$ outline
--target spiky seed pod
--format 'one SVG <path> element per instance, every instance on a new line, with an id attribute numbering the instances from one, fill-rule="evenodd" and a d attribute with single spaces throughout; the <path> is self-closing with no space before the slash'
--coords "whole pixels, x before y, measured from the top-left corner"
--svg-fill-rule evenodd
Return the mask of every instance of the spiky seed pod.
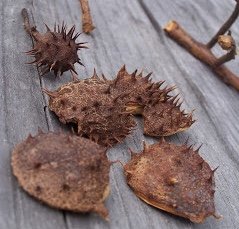
<path id="1" fill-rule="evenodd" d="M 152 73 L 150 73 L 144 77 L 142 72 L 138 73 L 136 69 L 132 74 L 128 73 L 124 65 L 120 70 L 117 75 L 115 79 L 111 82 L 112 93 L 117 96 L 121 95 L 123 93 L 127 95 L 118 101 L 118 103 L 121 102 L 127 105 L 127 109 L 134 114 L 142 114 L 142 108 L 151 100 L 156 96 L 162 100 L 162 101 L 170 97 L 168 94 L 169 92 L 163 90 L 159 87 L 165 82 L 161 81 L 157 83 L 152 83 L 150 78 Z"/>
<path id="2" fill-rule="evenodd" d="M 86 114 L 82 122 L 78 122 L 78 129 L 80 129 L 80 133 L 84 136 L 89 138 L 94 141 L 102 145 L 107 147 L 112 146 L 118 143 L 123 141 L 125 138 L 131 131 L 135 125 L 135 122 L 132 116 L 121 108 L 113 103 L 104 106 L 100 106 L 96 112 Z"/>
<path id="3" fill-rule="evenodd" d="M 185 114 L 180 108 L 177 97 L 174 97 L 169 94 L 175 87 L 170 87 L 160 88 L 164 82 L 152 83 L 149 79 L 150 75 L 143 77 L 141 73 L 137 75 L 136 71 L 130 75 L 123 66 L 117 75 L 116 79 L 108 81 L 105 77 L 99 78 L 96 73 L 89 79 L 79 80 L 63 85 L 57 90 L 53 92 L 45 91 L 50 97 L 49 107 L 59 118 L 62 123 L 73 122 L 78 124 L 78 133 L 87 137 L 105 146 L 111 146 L 116 143 L 123 140 L 135 124 L 131 116 L 133 114 L 139 114 L 144 116 L 145 122 L 145 133 L 152 136 L 166 136 L 188 129 L 193 123 L 192 114 Z"/>
<path id="4" fill-rule="evenodd" d="M 160 87 L 164 84 L 164 80 L 156 83 L 152 83 L 150 79 L 151 73 L 144 77 L 143 78 L 142 72 L 137 75 L 137 70 L 131 74 L 129 74 L 124 65 L 120 70 L 115 80 L 111 83 L 112 93 L 118 95 L 125 93 L 126 95 L 116 103 L 122 103 L 126 104 L 126 109 L 128 113 L 143 115 L 144 119 L 144 133 L 151 136 L 166 136 L 174 134 L 185 130 L 189 128 L 194 122 L 192 119 L 192 113 L 187 114 L 180 110 L 181 104 L 178 104 L 179 100 L 178 96 L 171 96 L 169 92 L 174 91 L 175 87 Z"/>
<path id="5" fill-rule="evenodd" d="M 161 136 L 169 136 L 179 132 L 187 130 L 195 121 L 192 117 L 193 117 L 192 112 L 188 114 L 180 110 L 181 103 L 178 104 L 177 96 L 176 96 L 164 102 L 157 101 L 150 103 L 146 105 L 143 111 L 144 123 L 144 132 L 146 135 L 158 137 Z"/>
<path id="6" fill-rule="evenodd" d="M 29 136 L 28 138 L 16 146 L 12 154 L 12 165 L 13 173 L 17 178 L 20 185 L 24 190 L 34 197 L 47 204 L 55 208 L 77 212 L 95 212 L 105 218 L 108 216 L 108 212 L 103 203 L 109 194 L 109 172 L 110 166 L 105 153 L 106 149 L 89 140 L 68 134 L 45 133 L 38 133 L 35 137 Z"/>
<path id="7" fill-rule="evenodd" d="M 155 207 L 179 216 L 187 218 L 196 223 L 200 223 L 204 221 L 206 217 L 213 215 L 215 216 L 214 195 L 214 172 L 198 153 L 196 149 L 196 151 L 186 145 L 176 145 L 161 141 L 159 143 L 145 147 L 143 151 L 139 154 L 134 154 L 131 160 L 124 167 L 125 174 L 128 184 L 137 196 L 147 203 Z"/>
<path id="8" fill-rule="evenodd" d="M 66 123 L 72 122 L 77 124 L 78 128 L 78 134 L 87 137 L 104 146 L 111 146 L 123 140 L 135 124 L 134 120 L 129 113 L 125 112 L 125 107 L 121 105 L 114 106 L 120 96 L 116 97 L 111 93 L 109 82 L 98 77 L 96 73 L 89 79 L 76 81 L 63 85 L 57 90 L 53 92 L 45 91 L 50 96 L 49 107 L 59 118 L 61 122 Z"/>
<path id="9" fill-rule="evenodd" d="M 31 51 L 26 52 L 26 53 L 35 57 L 35 60 L 28 64 L 35 64 L 39 67 L 41 67 L 42 75 L 52 70 L 56 76 L 62 74 L 64 72 L 69 70 L 77 74 L 75 70 L 74 64 L 78 63 L 83 66 L 80 59 L 78 56 L 77 51 L 83 48 L 88 48 L 84 44 L 86 42 L 76 43 L 76 39 L 80 34 L 78 33 L 74 35 L 75 29 L 74 25 L 68 32 L 65 24 L 63 23 L 61 29 L 59 25 L 56 29 L 56 24 L 53 31 L 46 25 L 47 32 L 42 34 L 38 32 L 36 28 L 34 27 L 31 28 L 31 34 L 35 42 L 34 47 Z"/>

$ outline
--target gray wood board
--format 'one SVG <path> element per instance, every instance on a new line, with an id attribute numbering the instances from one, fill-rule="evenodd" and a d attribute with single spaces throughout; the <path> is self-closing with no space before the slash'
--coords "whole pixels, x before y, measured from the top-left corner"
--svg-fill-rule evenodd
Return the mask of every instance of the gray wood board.
<path id="1" fill-rule="evenodd" d="M 198 121 L 187 131 L 168 138 L 172 142 L 183 143 L 188 136 L 191 143 L 204 144 L 200 154 L 208 161 L 212 168 L 219 167 L 216 173 L 216 193 L 215 200 L 218 213 L 222 214 L 224 218 L 220 222 L 210 217 L 204 224 L 196 225 L 178 217 L 172 216 L 149 206 L 138 199 L 127 186 L 120 165 L 113 165 L 110 173 L 111 194 L 106 203 L 110 213 L 110 222 L 106 222 L 96 215 L 74 214 L 55 210 L 39 203 L 30 197 L 18 187 L 16 180 L 11 174 L 10 159 L 12 148 L 30 133 L 35 134 L 39 125 L 44 131 L 53 130 L 68 129 L 59 123 L 58 119 L 46 108 L 48 98 L 41 91 L 41 86 L 52 90 L 71 79 L 70 73 L 65 73 L 57 80 L 51 73 L 40 79 L 37 69 L 33 66 L 24 65 L 32 59 L 22 53 L 32 47 L 32 41 L 24 30 L 20 11 L 25 6 L 33 16 L 34 21 L 40 31 L 45 31 L 43 21 L 52 27 L 55 22 L 60 23 L 64 20 L 69 26 L 76 23 L 77 30 L 81 32 L 81 12 L 78 0 L 59 0 L 55 1 L 39 0 L 13 0 L 9 1 L 0 1 L 1 14 L 0 39 L 1 48 L 0 55 L 0 107 L 0 176 L 1 181 L 0 190 L 0 229 L 67 228 L 71 229 L 86 228 L 238 228 L 239 195 L 238 182 L 239 174 L 238 135 L 239 131 L 238 117 L 239 109 L 238 92 L 226 86 L 206 67 L 192 57 L 183 49 L 166 37 L 162 29 L 169 20 L 175 19 L 196 38 L 206 42 L 233 10 L 234 1 L 222 0 L 175 1 L 135 0 L 122 1 L 114 0 L 90 1 L 91 9 L 96 28 L 90 36 L 82 35 L 77 39 L 81 41 L 88 41 L 90 49 L 79 52 L 81 58 L 86 67 L 77 66 L 77 71 L 80 79 L 86 78 L 93 74 L 94 67 L 100 73 L 104 73 L 109 78 L 113 78 L 124 63 L 131 73 L 136 69 L 145 69 L 146 73 L 153 71 L 153 80 L 166 80 L 167 84 L 176 84 L 178 88 L 175 93 L 180 92 L 184 100 L 184 107 L 188 110 L 196 108 L 195 117 Z M 142 120 L 138 119 L 138 127 L 124 142 L 109 150 L 108 155 L 111 160 L 119 159 L 125 162 L 129 159 L 128 148 L 138 151 L 142 150 L 142 140 L 152 143 L 157 140 L 142 135 Z M 231 30 L 237 39 L 239 33 L 237 21 Z M 228 64 L 237 73 L 237 60 Z"/>

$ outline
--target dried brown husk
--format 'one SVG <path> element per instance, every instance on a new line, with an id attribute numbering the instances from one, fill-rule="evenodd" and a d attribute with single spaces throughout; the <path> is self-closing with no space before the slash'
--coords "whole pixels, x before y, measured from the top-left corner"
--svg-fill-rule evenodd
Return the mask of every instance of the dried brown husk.
<path id="1" fill-rule="evenodd" d="M 124 104 L 127 106 L 126 110 L 132 114 L 141 115 L 144 117 L 144 132 L 146 135 L 158 137 L 163 136 L 167 136 L 183 131 L 187 129 L 195 122 L 192 117 L 192 112 L 188 114 L 183 110 L 181 108 L 182 103 L 179 102 L 180 98 L 177 96 L 173 96 L 169 93 L 174 90 L 176 86 L 168 87 L 163 87 L 164 81 L 160 81 L 154 84 L 150 79 L 151 73 L 144 77 L 142 73 L 137 74 L 137 70 L 131 74 L 129 74 L 124 65 L 117 75 L 116 79 L 112 83 L 112 92 L 117 95 L 124 93 L 128 95 L 124 97 L 118 102 Z"/>
<path id="2" fill-rule="evenodd" d="M 132 115 L 126 112 L 125 108 L 122 104 L 116 106 L 117 100 L 119 100 L 121 96 L 115 96 L 111 94 L 110 85 L 108 81 L 99 77 L 96 73 L 89 79 L 74 81 L 61 86 L 60 88 L 53 92 L 45 91 L 50 97 L 49 103 L 49 107 L 59 118 L 62 123 L 76 123 L 78 127 L 78 134 L 87 137 L 104 146 L 111 146 L 123 140 L 130 132 L 135 125 Z"/>
<path id="3" fill-rule="evenodd" d="M 137 69 L 131 74 L 126 70 L 125 65 L 120 69 L 115 79 L 111 83 L 111 90 L 114 95 L 118 96 L 122 94 L 126 94 L 123 98 L 118 101 L 118 103 L 123 103 L 127 105 L 127 109 L 134 114 L 142 114 L 143 108 L 148 103 L 154 98 L 160 99 L 161 101 L 165 99 L 171 97 L 167 94 L 171 91 L 168 87 L 167 90 L 168 91 L 160 89 L 160 87 L 165 81 L 156 82 L 158 83 L 153 83 L 150 78 L 152 74 L 152 72 L 145 76 L 143 76 L 143 72 L 138 73 Z"/>
<path id="4" fill-rule="evenodd" d="M 41 33 L 34 27 L 31 28 L 31 35 L 35 41 L 33 49 L 27 52 L 26 53 L 35 57 L 35 60 L 27 64 L 35 64 L 41 68 L 41 74 L 43 75 L 49 71 L 53 71 L 56 76 L 63 74 L 63 72 L 70 70 L 72 72 L 76 73 L 74 65 L 76 63 L 83 65 L 77 53 L 81 48 L 87 48 L 85 45 L 86 42 L 77 43 L 76 40 L 80 33 L 76 33 L 74 36 L 75 29 L 74 25 L 68 32 L 65 24 L 63 23 L 61 29 L 59 25 L 57 27 L 55 26 L 53 32 L 46 24 L 47 32 L 45 33 Z"/>
<path id="5" fill-rule="evenodd" d="M 177 104 L 177 96 L 176 96 L 164 102 L 158 101 L 153 101 L 145 106 L 143 111 L 144 123 L 144 132 L 146 135 L 158 137 L 161 136 L 169 136 L 174 134 L 180 132 L 187 130 L 195 121 L 193 118 L 193 111 L 189 114 L 184 111 L 180 110 L 181 103 Z"/>
<path id="6" fill-rule="evenodd" d="M 170 95 L 170 93 L 175 87 L 162 87 L 163 81 L 152 83 L 150 79 L 151 73 L 144 77 L 142 73 L 137 74 L 137 70 L 130 75 L 126 70 L 124 65 L 114 80 L 107 80 L 104 76 L 100 77 L 95 73 L 90 79 L 78 80 L 61 86 L 60 88 L 53 92 L 44 90 L 50 96 L 49 107 L 59 118 L 61 122 L 66 123 L 72 122 L 77 124 L 78 128 L 78 133 L 91 139 L 104 146 L 112 146 L 117 143 L 122 141 L 130 132 L 135 125 L 132 115 L 142 115 L 144 118 L 144 133 L 151 136 L 168 136 L 187 129 L 193 124 L 192 113 L 188 114 L 180 109 L 181 105 L 178 100 L 177 96 Z"/>
<path id="7" fill-rule="evenodd" d="M 192 222 L 201 223 L 205 220 L 205 218 L 212 215 L 215 216 L 214 195 L 214 172 L 198 153 L 199 149 L 195 150 L 190 146 L 185 145 L 177 145 L 168 143 L 163 140 L 158 143 L 147 146 L 145 143 L 143 152 L 137 154 L 133 154 L 131 159 L 124 167 L 125 174 L 128 184 L 137 196 L 147 203 L 155 207 L 173 214 L 190 219 Z"/>
<path id="8" fill-rule="evenodd" d="M 30 136 L 25 140 L 17 145 L 13 151 L 11 164 L 12 164 L 13 173 L 17 178 L 20 185 L 24 190 L 34 197 L 50 206 L 55 208 L 77 212 L 96 212 L 104 218 L 108 218 L 108 211 L 103 203 L 109 194 L 109 174 L 110 164 L 107 159 L 106 154 L 106 148 L 98 145 L 90 140 L 73 135 L 60 133 L 44 133 L 40 132 L 34 137 Z"/>

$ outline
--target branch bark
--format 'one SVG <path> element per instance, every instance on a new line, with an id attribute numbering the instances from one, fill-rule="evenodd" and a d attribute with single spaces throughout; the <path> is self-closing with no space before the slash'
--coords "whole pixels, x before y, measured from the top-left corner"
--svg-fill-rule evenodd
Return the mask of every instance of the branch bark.
<path id="1" fill-rule="evenodd" d="M 89 33 L 94 30 L 95 26 L 94 27 L 90 11 L 88 0 L 80 0 L 81 7 L 82 11 L 82 26 L 83 32 L 88 34 Z"/>
<path id="2" fill-rule="evenodd" d="M 214 55 L 208 47 L 208 46 L 201 43 L 197 41 L 188 34 L 177 22 L 173 21 L 170 21 L 164 29 L 168 36 L 175 41 L 180 45 L 185 48 L 188 52 L 201 61 L 210 67 L 225 83 L 232 86 L 239 91 L 239 78 L 225 66 L 223 65 L 218 66 L 217 61 L 218 63 L 218 58 Z"/>

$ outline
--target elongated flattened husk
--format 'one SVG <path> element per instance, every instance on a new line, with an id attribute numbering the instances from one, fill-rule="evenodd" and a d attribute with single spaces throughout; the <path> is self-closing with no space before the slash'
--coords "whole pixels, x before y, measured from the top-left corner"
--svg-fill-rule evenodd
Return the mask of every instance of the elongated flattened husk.
<path id="1" fill-rule="evenodd" d="M 39 133 L 35 137 L 29 136 L 28 138 L 16 146 L 12 154 L 12 165 L 13 173 L 17 178 L 20 185 L 24 190 L 34 197 L 50 206 L 55 208 L 77 212 L 96 212 L 104 218 L 108 218 L 108 212 L 103 203 L 109 194 L 109 170 L 110 166 L 105 153 L 106 149 L 87 139 L 63 133 L 58 134 L 54 133 Z"/>
<path id="2" fill-rule="evenodd" d="M 142 115 L 144 118 L 144 133 L 151 136 L 168 136 L 187 129 L 193 124 L 192 113 L 188 114 L 180 109 L 181 104 L 178 104 L 178 98 L 169 94 L 176 87 L 167 87 L 161 88 L 163 81 L 152 83 L 150 79 L 151 73 L 144 77 L 142 73 L 137 74 L 137 70 L 130 75 L 126 70 L 124 65 L 118 73 L 114 80 L 107 80 L 104 76 L 100 77 L 95 72 L 91 78 L 87 79 L 74 81 L 63 85 L 56 90 L 52 92 L 44 90 L 50 96 L 49 107 L 59 118 L 61 122 L 66 123 L 72 122 L 77 124 L 78 128 L 78 134 L 87 137 L 104 146 L 112 146 L 117 143 L 122 141 L 131 131 L 135 124 L 132 115 Z"/>
<path id="3" fill-rule="evenodd" d="M 121 104 L 117 105 L 117 100 L 119 100 L 121 96 L 116 96 L 111 94 L 111 87 L 107 81 L 100 78 L 95 74 L 89 79 L 76 81 L 63 85 L 54 92 L 44 91 L 50 96 L 49 107 L 59 118 L 61 122 L 66 123 L 72 122 L 77 124 L 78 128 L 78 134 L 87 137 L 100 144 L 107 147 L 122 141 L 130 132 L 135 125 L 135 123 L 131 114 L 125 111 L 125 107 Z"/>
<path id="4" fill-rule="evenodd" d="M 173 214 L 187 218 L 196 223 L 200 223 L 204 221 L 207 216 L 215 215 L 214 196 L 214 172 L 198 153 L 198 150 L 193 150 L 193 148 L 186 145 L 176 145 L 161 141 L 161 142 L 148 146 L 145 145 L 143 152 L 137 154 L 133 154 L 132 158 L 124 167 L 125 174 L 128 184 L 137 196 L 147 203 L 155 207 Z"/>
<path id="5" fill-rule="evenodd" d="M 180 99 L 178 95 L 174 96 L 170 95 L 170 92 L 174 90 L 176 86 L 168 87 L 169 86 L 163 87 L 164 81 L 160 81 L 155 83 L 154 84 L 150 78 L 152 73 L 145 76 L 141 73 L 137 74 L 137 70 L 130 74 L 129 74 L 126 69 L 124 65 L 118 73 L 115 80 L 113 80 L 111 88 L 113 94 L 118 95 L 123 93 L 127 95 L 121 98 L 118 102 L 126 105 L 126 110 L 132 114 L 141 115 L 144 117 L 144 132 L 146 135 L 158 137 L 163 136 L 168 136 L 186 130 L 195 122 L 192 117 L 192 112 L 188 114 L 184 111 L 181 110 L 182 103 L 179 102 Z"/>

